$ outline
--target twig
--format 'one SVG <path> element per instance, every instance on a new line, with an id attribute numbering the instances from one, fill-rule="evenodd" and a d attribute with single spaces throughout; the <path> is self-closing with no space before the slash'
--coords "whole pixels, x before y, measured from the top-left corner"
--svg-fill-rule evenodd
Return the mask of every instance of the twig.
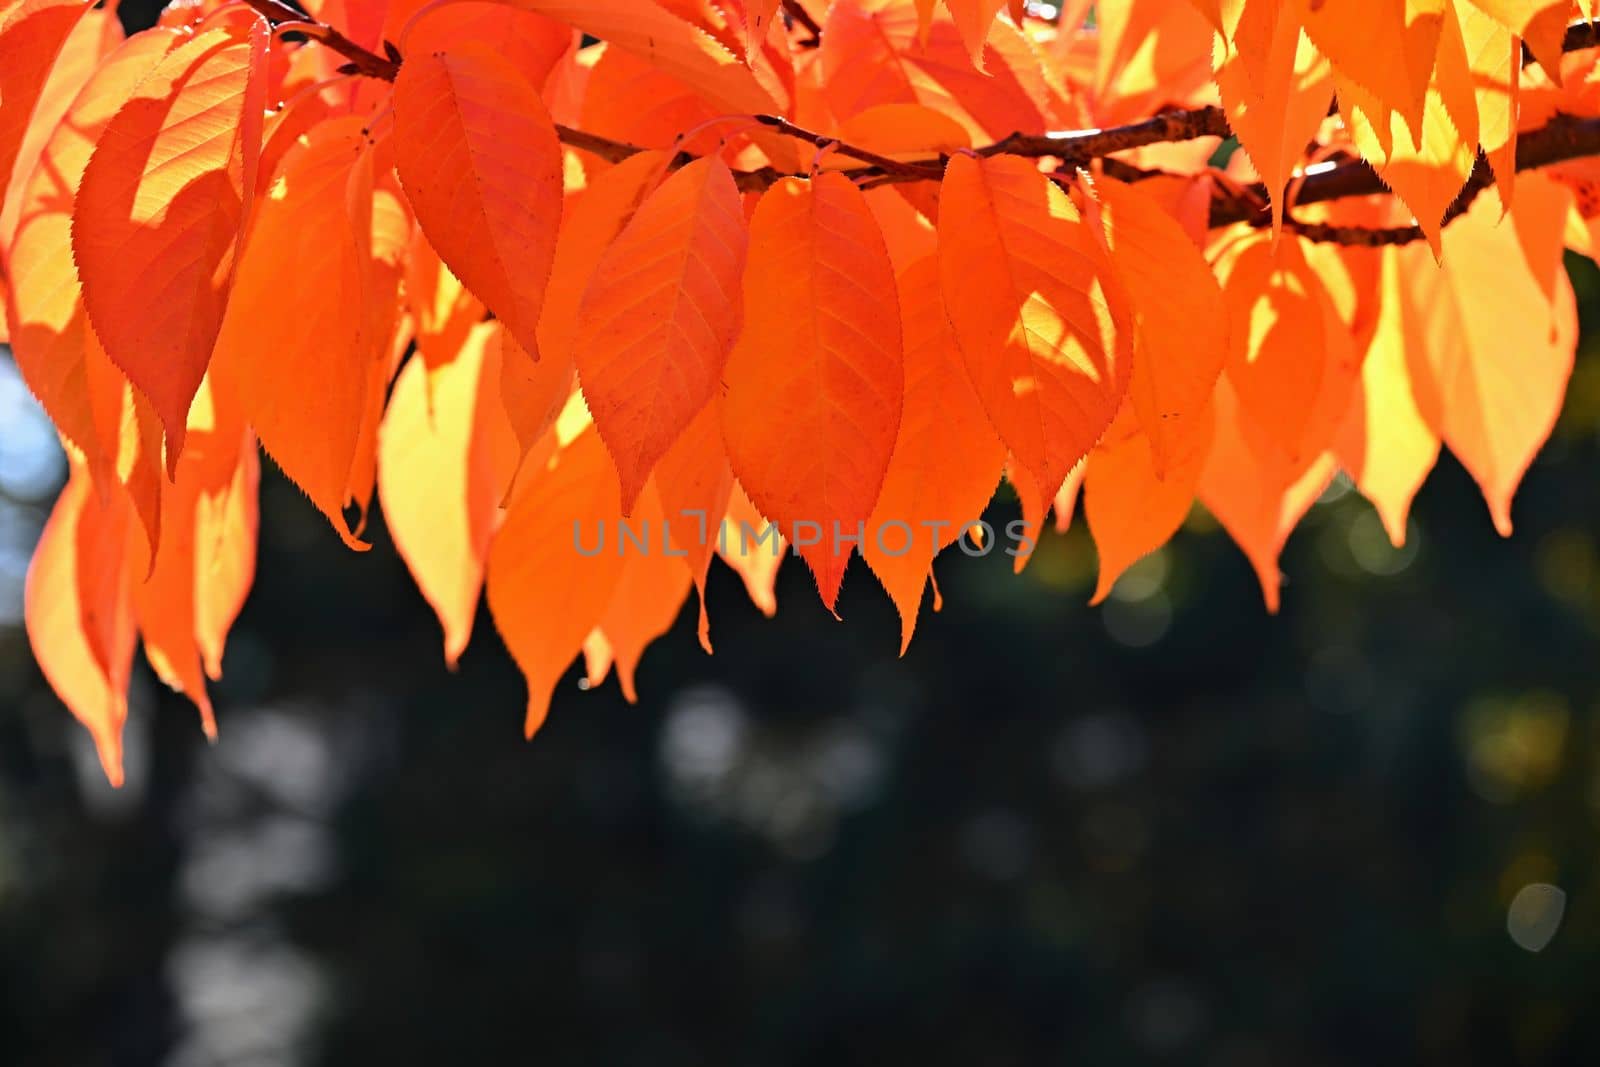
<path id="1" fill-rule="evenodd" d="M 1559 114 L 1544 126 L 1520 134 L 1516 157 L 1516 169 L 1521 172 L 1600 153 L 1600 118 L 1577 118 Z M 1365 161 L 1355 160 L 1304 178 L 1295 206 L 1390 192 L 1375 170 Z M 1423 239 L 1423 231 L 1416 226 L 1368 229 L 1291 221 L 1289 228 L 1310 240 L 1353 245 L 1376 246 L 1407 243 Z M 1259 226 L 1269 224 L 1269 216 L 1245 197 L 1224 194 L 1213 199 L 1209 221 L 1212 229 L 1243 222 Z M 1481 154 L 1464 186 L 1441 220 L 1447 224 L 1464 214 L 1479 195 L 1496 181 L 1486 159 Z M 1265 196 L 1265 186 L 1257 184 L 1246 189 L 1253 195 Z"/>
<path id="2" fill-rule="evenodd" d="M 822 28 L 798 0 L 782 0 L 782 9 L 794 22 L 799 25 L 812 35 L 811 40 L 800 43 L 802 47 L 815 48 L 821 44 Z"/>
<path id="3" fill-rule="evenodd" d="M 836 138 L 811 132 L 780 116 L 755 115 L 755 121 L 789 137 L 810 142 L 820 148 L 832 144 L 839 154 L 867 163 L 883 177 L 893 176 L 901 180 L 917 181 L 924 180 L 939 180 L 943 173 L 943 160 L 919 163 L 904 163 L 847 143 Z"/>
<path id="4" fill-rule="evenodd" d="M 359 74 L 392 82 L 398 74 L 399 62 L 371 52 L 349 40 L 337 29 L 327 24 L 317 21 L 281 0 L 244 0 L 247 4 L 274 26 L 289 26 L 295 31 L 325 46 L 349 60 L 345 73 Z"/>
<path id="5" fill-rule="evenodd" d="M 1165 112 L 1121 127 L 1030 135 L 1017 132 L 976 151 L 983 156 L 1005 154 L 1062 159 L 1061 178 L 1097 159 L 1108 176 L 1128 183 L 1163 176 L 1168 172 L 1144 169 L 1110 157 L 1117 153 L 1156 144 L 1233 135 L 1224 112 L 1215 106 Z M 780 116 L 756 115 L 752 118 L 781 134 L 834 150 L 867 165 L 843 172 L 865 188 L 907 182 L 940 180 L 947 157 L 901 162 L 800 127 Z M 244 0 L 276 27 L 284 25 L 348 58 L 348 72 L 393 82 L 401 61 L 377 55 L 352 42 L 332 26 L 315 21 L 282 0 Z M 1518 172 L 1600 153 L 1600 119 L 1582 119 L 1559 115 L 1545 126 L 1521 133 L 1516 157 Z M 1353 159 L 1302 179 L 1295 206 L 1389 192 L 1377 173 L 1365 160 Z M 1287 227 L 1308 240 L 1366 246 L 1402 244 L 1424 238 L 1420 227 L 1362 228 L 1288 220 Z M 1260 206 L 1270 200 L 1266 188 L 1259 184 L 1235 191 L 1219 190 L 1214 194 L 1208 222 L 1213 229 L 1240 223 L 1265 225 L 1269 219 Z M 616 163 L 642 151 L 641 147 L 566 126 L 557 126 L 561 142 Z M 1480 155 L 1465 185 L 1444 216 L 1445 224 L 1459 217 L 1495 179 L 1487 160 Z M 1563 43 L 1564 52 L 1600 46 L 1600 20 L 1569 25 Z M 741 191 L 762 191 L 789 174 L 769 166 L 734 174 Z M 821 28 L 797 0 L 784 0 L 783 8 L 793 20 L 820 38 Z M 694 158 L 681 152 L 671 163 L 680 167 Z"/>
<path id="6" fill-rule="evenodd" d="M 991 145 L 979 150 L 978 154 L 986 156 L 1004 154 L 1038 157 L 1051 156 L 1062 158 L 1068 165 L 1077 165 L 1119 152 L 1160 143 L 1171 143 L 1214 136 L 1224 138 L 1233 135 L 1225 114 L 1219 107 L 1207 106 L 1194 109 L 1165 112 L 1138 122 L 1114 128 L 1029 135 L 1014 133 Z"/>

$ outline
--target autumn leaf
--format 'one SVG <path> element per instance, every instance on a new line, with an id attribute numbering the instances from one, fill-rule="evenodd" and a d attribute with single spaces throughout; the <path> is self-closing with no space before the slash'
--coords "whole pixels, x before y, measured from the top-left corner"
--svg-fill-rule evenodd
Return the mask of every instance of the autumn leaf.
<path id="1" fill-rule="evenodd" d="M 0 249 L 4 248 L 14 236 L 20 214 L 18 201 L 24 185 L 32 176 L 45 145 L 55 136 L 67 112 L 87 83 L 125 39 L 121 24 L 112 12 L 103 8 L 90 8 L 81 15 L 65 38 L 38 92 L 38 97 L 17 144 L 8 184 L 0 177 Z M 5 108 L 6 91 L 0 87 L 0 110 Z M 5 342 L 4 326 L 0 324 L 0 344 Z"/>
<path id="2" fill-rule="evenodd" d="M 370 189 L 347 200 L 350 179 L 364 142 L 363 119 L 349 115 L 324 122 L 286 156 L 261 207 L 240 263 L 229 310 L 216 346 L 216 362 L 235 381 L 248 418 L 265 448 L 353 548 L 366 548 L 349 528 L 343 510 L 367 395 L 369 365 L 361 343 L 366 331 L 362 273 L 370 253 L 370 223 L 368 214 L 352 215 L 352 203 L 370 213 Z M 310 393 L 299 384 L 312 378 L 320 385 Z M 290 316 L 277 310 L 287 305 L 296 311 Z"/>
<path id="3" fill-rule="evenodd" d="M 643 5 L 626 0 L 510 0 L 519 7 L 563 21 L 600 40 L 645 58 L 673 77 L 692 87 L 723 113 L 774 113 L 783 111 L 786 100 L 779 84 L 764 80 L 704 32 L 676 18 L 654 4 Z"/>
<path id="4" fill-rule="evenodd" d="M 1277 561 L 1295 526 L 1332 480 L 1337 465 L 1330 454 L 1319 455 L 1308 462 L 1294 466 L 1271 454 L 1264 454 L 1253 448 L 1244 433 L 1238 403 L 1229 379 L 1220 379 L 1214 399 L 1216 429 L 1211 450 L 1200 477 L 1198 496 L 1245 553 L 1257 575 L 1268 612 L 1279 611 L 1282 581 Z"/>
<path id="5" fill-rule="evenodd" d="M 1325 118 L 1334 87 L 1328 64 L 1303 33 L 1296 3 L 1279 4 L 1274 0 L 1245 0 L 1229 49 L 1219 48 L 1215 77 L 1230 124 L 1241 146 L 1265 184 L 1273 212 L 1274 229 L 1281 226 L 1284 208 L 1282 195 L 1294 168 Z"/>
<path id="6" fill-rule="evenodd" d="M 1469 3 L 1495 19 L 1522 39 L 1547 73 L 1559 84 L 1561 80 L 1561 63 L 1562 41 L 1572 7 L 1570 0 L 1457 0 L 1458 4 Z"/>
<path id="7" fill-rule="evenodd" d="M 422 230 L 445 264 L 507 327 L 520 344 L 537 358 L 537 325 L 554 254 L 562 189 L 561 153 L 553 123 L 534 88 L 508 60 L 480 42 L 449 51 L 412 56 L 401 68 L 394 94 L 396 157 L 400 177 Z"/>
<path id="8" fill-rule="evenodd" d="M 775 592 L 776 578 L 789 547 L 780 530 L 771 524 L 758 512 L 741 486 L 734 481 L 725 516 L 717 531 L 717 555 L 738 574 L 753 604 L 766 616 L 773 617 L 778 609 Z"/>
<path id="9" fill-rule="evenodd" d="M 713 400 L 701 410 L 658 463 L 654 478 L 672 551 L 679 553 L 697 591 L 700 608 L 698 631 L 700 643 L 708 654 L 712 650 L 705 594 L 708 569 L 717 549 L 722 519 L 728 510 L 734 483 L 722 438 L 719 402 Z"/>
<path id="10" fill-rule="evenodd" d="M 898 287 L 905 348 L 905 400 L 899 431 L 880 497 L 867 523 L 861 554 L 895 602 L 902 620 L 901 653 L 909 646 L 932 563 L 937 554 L 960 536 L 966 524 L 978 518 L 996 488 L 1005 459 L 1005 449 L 996 436 L 971 385 L 943 308 L 937 261 L 930 256 L 899 277 Z"/>
<path id="11" fill-rule="evenodd" d="M 1237 396 L 1240 414 L 1251 422 L 1263 442 L 1287 464 L 1300 464 L 1312 451 L 1311 416 L 1326 381 L 1328 357 L 1322 283 L 1311 268 L 1297 238 L 1276 245 L 1262 239 L 1241 250 L 1232 264 L 1224 286 L 1224 301 L 1231 320 L 1231 347 L 1226 371 Z"/>
<path id="12" fill-rule="evenodd" d="M 778 20 L 780 0 L 744 0 L 745 30 L 745 55 L 747 62 L 751 61 L 768 35 L 774 22 Z"/>
<path id="13" fill-rule="evenodd" d="M 128 541 L 127 503 L 118 495 L 100 499 L 92 490 L 86 467 L 75 458 L 67 485 L 57 500 L 30 565 L 25 593 L 25 620 L 34 657 L 55 692 L 91 734 L 108 780 L 115 786 L 123 782 L 121 731 L 127 715 L 127 689 L 136 637 L 125 559 Z"/>
<path id="14" fill-rule="evenodd" d="M 1131 368 L 1132 335 L 1124 309 L 1112 309 L 1093 237 L 1062 191 L 1025 161 L 1002 156 L 984 159 L 958 155 L 949 162 L 941 195 L 938 251 L 944 304 L 980 400 L 1003 441 L 1046 498 L 1053 497 L 1068 473 L 1108 428 L 1126 392 Z M 990 265 L 987 270 L 971 270 L 976 262 Z"/>
<path id="15" fill-rule="evenodd" d="M 1023 567 L 1081 505 L 1100 556 L 1099 602 L 1129 566 L 1176 535 L 1198 497 L 1252 563 L 1269 610 L 1279 607 L 1281 549 L 1341 467 L 1400 544 L 1413 498 L 1446 446 L 1480 484 L 1496 528 L 1509 534 L 1515 490 L 1555 425 L 1574 366 L 1578 323 L 1563 250 L 1600 250 L 1600 86 L 1592 46 L 1594 5 L 1552 0 L 1070 0 L 1054 24 L 1016 0 L 508 0 L 307 0 L 293 20 L 272 3 L 177 5 L 123 44 L 117 12 L 71 0 L 0 0 L 0 301 L 17 369 L 64 439 L 71 473 L 30 570 L 25 623 L 46 679 L 89 729 L 115 781 L 133 647 L 215 727 L 208 689 L 255 574 L 259 443 L 348 543 L 357 548 L 376 491 L 398 551 L 442 625 L 447 662 L 463 654 L 485 585 L 496 624 L 527 680 L 530 735 L 580 652 L 591 685 L 615 671 L 630 701 L 644 651 L 672 627 L 692 586 L 707 652 L 710 561 L 721 556 L 767 616 L 785 553 L 803 556 L 830 611 L 857 550 L 896 604 L 905 652 L 938 554 L 960 536 Z M 1003 470 L 1022 511 L 1002 536 L 977 526 Z"/>
<path id="16" fill-rule="evenodd" d="M 1146 438 L 1157 477 L 1163 477 L 1168 467 L 1200 437 L 1210 437 L 1213 419 L 1206 407 L 1229 350 L 1229 327 L 1220 290 L 1213 272 L 1182 226 L 1137 186 L 1108 181 L 1095 187 L 1102 209 L 1112 263 L 1131 306 L 1135 335 L 1135 348 L 1128 395 Z"/>
<path id="17" fill-rule="evenodd" d="M 750 254 L 744 280 L 745 329 L 727 363 L 722 411 L 724 434 L 734 473 L 760 511 L 787 530 L 815 576 L 824 603 L 832 612 L 853 545 L 841 539 L 855 536 L 876 503 L 898 432 L 904 387 L 902 343 L 893 272 L 886 247 L 862 195 L 846 177 L 829 172 L 809 181 L 787 178 L 766 192 L 750 223 Z"/>
<path id="18" fill-rule="evenodd" d="M 1357 400 L 1350 405 L 1334 448 L 1342 466 L 1351 476 L 1361 493 L 1375 505 L 1392 542 L 1398 547 L 1404 544 L 1411 501 L 1437 460 L 1441 441 L 1418 408 L 1406 356 L 1407 349 L 1428 343 L 1414 317 L 1405 315 L 1404 279 L 1433 269 L 1428 257 L 1420 248 L 1386 250 L 1384 254 L 1382 311 L 1363 365 Z"/>
<path id="19" fill-rule="evenodd" d="M 501 326 L 482 322 L 473 328 L 459 351 L 431 375 L 422 361 L 410 360 L 396 380 L 379 435 L 378 485 L 386 526 L 417 585 L 438 616 L 443 629 L 445 660 L 454 667 L 470 640 L 491 539 L 499 520 L 501 499 L 522 454 L 500 401 Z"/>
<path id="20" fill-rule="evenodd" d="M 645 546 L 627 548 L 611 601 L 598 626 L 605 637 L 617 671 L 619 683 L 628 703 L 638 703 L 635 676 L 646 647 L 669 630 L 678 616 L 691 585 L 691 574 L 678 557 L 668 553 L 659 538 L 666 517 L 653 484 L 646 486 L 639 499 L 633 526 L 640 530 Z"/>
<path id="21" fill-rule="evenodd" d="M 11 0 L 0 7 L 0 207 L 23 141 L 57 58 L 71 33 L 92 6 L 82 0 Z"/>
<path id="22" fill-rule="evenodd" d="M 76 267 L 71 254 L 71 213 L 77 188 L 94 148 L 94 142 L 139 81 L 150 73 L 174 39 L 165 31 L 152 31 L 134 38 L 111 54 L 80 91 L 39 153 L 38 162 L 16 201 L 19 222 L 9 248 L 9 296 L 7 307 L 12 354 L 23 377 L 58 429 L 83 455 L 90 480 L 102 487 L 148 473 L 148 461 L 160 467 L 159 442 L 156 456 L 133 455 L 123 446 L 124 409 L 135 404 L 122 371 L 111 364 L 88 324 Z M 147 485 L 136 495 L 149 542 L 155 543 L 159 521 L 159 486 Z M 146 443 L 137 431 L 126 444 L 134 449 Z"/>
<path id="23" fill-rule="evenodd" d="M 989 31 L 999 13 L 1007 7 L 1007 0 L 944 0 L 957 30 L 971 57 L 973 65 L 981 71 L 985 69 L 983 53 Z"/>
<path id="24" fill-rule="evenodd" d="M 1102 602 L 1110 593 L 1116 581 L 1127 568 L 1168 541 L 1189 514 L 1210 447 L 1212 412 L 1207 408 L 1193 414 L 1194 421 L 1206 428 L 1187 437 L 1184 450 L 1169 457 L 1165 471 L 1157 471 L 1152 440 L 1128 408 L 1088 457 L 1083 483 L 1083 509 L 1100 558 L 1100 572 L 1092 603 Z"/>
<path id="25" fill-rule="evenodd" d="M 1423 114 L 1443 25 L 1449 13 L 1441 0 L 1296 0 L 1304 8 L 1304 32 L 1340 74 L 1363 89 L 1373 104 L 1365 115 L 1370 122 L 1388 129 L 1393 113 L 1421 143 Z"/>
<path id="26" fill-rule="evenodd" d="M 591 428 L 554 453 L 544 468 L 531 473 L 510 506 L 489 552 L 487 571 L 488 598 L 497 628 L 526 679 L 529 693 L 524 730 L 530 738 L 545 721 L 556 682 L 576 657 L 588 633 L 602 620 L 623 569 L 623 557 L 614 549 L 622 518 L 616 477 L 598 435 Z"/>
<path id="27" fill-rule="evenodd" d="M 397 42 L 404 36 L 407 52 L 453 52 L 477 42 L 492 42 L 495 49 L 535 88 L 541 90 L 559 62 L 574 47 L 575 31 L 565 23 L 510 4 L 485 0 L 468 0 L 435 6 L 428 0 L 398 0 L 388 5 L 383 39 Z"/>
<path id="28" fill-rule="evenodd" d="M 1493 194 L 1480 197 L 1466 216 L 1444 231 L 1443 267 L 1415 275 L 1403 289 L 1404 313 L 1427 343 L 1407 347 L 1407 363 L 1420 412 L 1480 485 L 1498 532 L 1511 534 L 1511 499 L 1525 471 L 1553 428 L 1573 366 L 1577 330 L 1574 293 L 1560 265 L 1567 199 L 1565 191 L 1547 179 L 1525 174 L 1519 184 L 1518 209 L 1508 224 L 1498 226 L 1499 207 Z"/>
<path id="29" fill-rule="evenodd" d="M 259 148 L 265 88 L 259 56 L 266 46 L 264 33 L 242 42 L 224 30 L 206 30 L 179 44 L 161 58 L 105 127 L 84 172 L 72 218 L 72 249 L 79 269 L 88 316 L 108 355 L 152 402 L 166 432 L 169 471 L 180 454 L 189 406 L 205 373 L 221 326 L 240 233 L 247 217 Z"/>
<path id="30" fill-rule="evenodd" d="M 741 294 L 747 235 L 740 197 L 728 168 L 718 159 L 703 159 L 678 170 L 643 202 L 600 261 L 580 307 L 574 343 L 579 378 L 597 428 L 619 470 L 624 514 L 629 513 L 652 470 L 693 418 L 711 399 L 740 326 Z"/>
<path id="31" fill-rule="evenodd" d="M 461 349 L 474 325 L 484 317 L 485 306 L 450 272 L 419 228 L 415 233 L 405 258 L 405 288 L 407 304 L 415 324 L 417 349 L 428 366 L 435 367 L 448 363 Z"/>

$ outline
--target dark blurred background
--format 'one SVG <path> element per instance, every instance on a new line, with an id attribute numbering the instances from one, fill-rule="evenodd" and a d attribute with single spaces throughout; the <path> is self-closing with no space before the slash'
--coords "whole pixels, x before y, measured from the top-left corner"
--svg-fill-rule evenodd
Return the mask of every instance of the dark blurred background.
<path id="1" fill-rule="evenodd" d="M 1392 550 L 1369 506 L 1336 484 L 1289 543 L 1284 613 L 1268 618 L 1244 557 L 1203 516 L 1091 610 L 1094 550 L 1083 528 L 1047 540 L 1022 579 L 1001 558 L 941 560 L 945 613 L 927 616 L 903 660 L 891 606 L 857 561 L 836 623 L 821 608 L 800 565 L 785 566 L 777 619 L 762 619 L 720 563 L 710 586 L 718 655 L 699 652 L 690 609 L 644 659 L 639 707 L 569 678 L 535 742 L 521 742 L 523 685 L 485 615 L 458 674 L 443 668 L 437 625 L 376 522 L 373 553 L 353 555 L 281 476 L 264 479 L 259 577 L 216 687 L 222 741 L 205 745 L 192 707 L 139 667 L 132 696 L 127 788 L 106 787 L 87 740 L 36 670 L 19 620 L 25 564 L 64 471 L 50 428 L 0 355 L 0 1065 L 159 1065 L 543 1062 L 645 1064 L 1592 1064 L 1600 1061 L 1600 477 L 1600 276 L 1574 260 L 1587 334 L 1564 418 L 1517 499 L 1517 536 L 1501 542 L 1470 479 L 1446 456 L 1420 496 L 1407 549 Z"/>

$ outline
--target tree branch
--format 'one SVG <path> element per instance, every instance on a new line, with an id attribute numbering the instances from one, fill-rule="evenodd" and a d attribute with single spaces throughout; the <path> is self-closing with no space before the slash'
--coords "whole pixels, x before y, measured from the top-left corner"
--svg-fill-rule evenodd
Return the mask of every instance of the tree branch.
<path id="1" fill-rule="evenodd" d="M 1518 172 L 1531 170 L 1566 161 L 1600 154 L 1600 118 L 1579 118 L 1559 114 L 1544 126 L 1520 134 L 1516 158 Z M 1365 160 L 1353 160 L 1305 177 L 1294 206 L 1390 192 L 1376 171 Z M 1410 243 L 1425 238 L 1420 226 L 1373 229 L 1287 221 L 1287 225 L 1306 239 L 1343 244 L 1373 246 Z M 1271 217 L 1258 206 L 1266 201 L 1266 187 L 1258 183 L 1245 188 L 1244 195 L 1224 193 L 1213 199 L 1209 224 L 1215 228 L 1243 222 L 1259 226 L 1268 225 Z M 1479 194 L 1493 184 L 1496 179 L 1486 159 L 1480 155 L 1465 185 L 1447 211 L 1442 221 L 1447 224 L 1466 212 Z"/>
<path id="2" fill-rule="evenodd" d="M 782 0 L 782 9 L 794 23 L 800 26 L 812 35 L 811 40 L 800 43 L 802 47 L 813 48 L 817 47 L 821 44 L 822 28 L 810 14 L 799 0 Z"/>
<path id="3" fill-rule="evenodd" d="M 1115 154 L 1151 145 L 1233 135 L 1225 113 L 1215 105 L 1161 113 L 1145 120 L 1113 128 L 1028 135 L 1016 132 L 976 151 L 980 156 L 1011 155 L 1062 160 L 1062 178 L 1097 160 L 1107 176 L 1129 183 L 1163 175 L 1167 172 L 1145 170 L 1111 157 Z M 833 145 L 839 153 L 868 165 L 843 172 L 864 187 L 941 179 L 948 156 L 903 162 L 805 129 L 780 116 L 755 115 L 751 118 L 783 135 L 820 146 Z M 275 27 L 304 35 L 350 60 L 345 72 L 394 81 L 402 59 L 380 56 L 352 42 L 334 27 L 317 21 L 282 0 L 244 0 Z M 1558 115 L 1545 126 L 1520 134 L 1517 156 L 1518 172 L 1600 153 L 1600 118 L 1586 119 Z M 1376 171 L 1364 160 L 1352 159 L 1302 177 L 1294 206 L 1389 192 Z M 1308 240 L 1366 246 L 1401 244 L 1423 239 L 1421 227 L 1362 228 L 1303 222 L 1288 217 L 1286 227 Z M 1244 222 L 1258 227 L 1270 223 L 1268 190 L 1260 183 L 1237 190 L 1218 190 L 1213 197 L 1209 219 L 1212 229 Z M 614 163 L 645 149 L 564 125 L 556 126 L 561 142 Z M 1445 224 L 1459 217 L 1495 179 L 1487 160 L 1481 154 L 1464 186 L 1444 217 Z M 1569 25 L 1562 44 L 1565 52 L 1600 46 L 1600 19 Z M 740 190 L 762 191 L 789 174 L 769 166 L 735 174 Z M 819 39 L 822 29 L 797 0 L 784 0 L 783 11 Z M 672 166 L 688 163 L 692 157 L 681 152 Z M 1532 61 L 1525 48 L 1524 63 Z"/>
<path id="4" fill-rule="evenodd" d="M 283 27 L 318 42 L 349 60 L 343 73 L 353 73 L 392 82 L 398 74 L 399 62 L 373 53 L 349 40 L 336 28 L 315 20 L 282 0 L 245 0 L 246 4 L 266 19 L 274 28 Z"/>
<path id="5" fill-rule="evenodd" d="M 789 137 L 810 142 L 820 149 L 831 144 L 839 154 L 867 163 L 880 175 L 906 181 L 941 180 L 944 164 L 943 160 L 914 163 L 901 162 L 832 137 L 811 132 L 779 116 L 755 115 L 755 121 Z"/>

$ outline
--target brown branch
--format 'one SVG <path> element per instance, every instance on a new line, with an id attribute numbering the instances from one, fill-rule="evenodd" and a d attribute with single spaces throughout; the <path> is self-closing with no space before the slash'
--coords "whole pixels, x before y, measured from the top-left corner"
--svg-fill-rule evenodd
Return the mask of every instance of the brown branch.
<path id="1" fill-rule="evenodd" d="M 1017 132 L 976 151 L 983 156 L 1004 154 L 1062 159 L 1061 178 L 1096 160 L 1108 177 L 1131 182 L 1164 175 L 1111 158 L 1114 154 L 1155 144 L 1233 135 L 1224 112 L 1215 106 L 1165 112 L 1141 121 L 1114 128 L 1028 135 Z M 837 152 L 868 165 L 843 172 L 866 188 L 905 182 L 940 180 L 948 157 L 902 162 L 800 127 L 780 116 L 754 115 L 754 120 L 781 134 L 822 147 L 831 144 Z M 283 0 L 244 0 L 271 23 L 313 39 L 350 60 L 346 71 L 393 82 L 401 60 L 377 55 L 347 39 L 337 28 L 315 21 Z M 1520 134 L 1517 156 L 1518 172 L 1600 153 L 1600 119 L 1580 119 L 1559 115 L 1546 126 Z M 1389 192 L 1376 171 L 1364 160 L 1352 159 L 1302 178 L 1294 206 Z M 1424 238 L 1420 227 L 1364 228 L 1305 222 L 1288 217 L 1285 226 L 1308 240 L 1370 246 L 1407 243 Z M 1213 228 L 1242 223 L 1268 225 L 1268 191 L 1260 183 L 1234 191 L 1220 190 L 1214 195 L 1209 220 Z M 641 147 L 565 126 L 556 127 L 563 143 L 616 163 L 642 151 Z M 1480 155 L 1465 185 L 1444 216 L 1445 224 L 1459 217 L 1495 179 L 1487 160 Z M 1600 46 L 1600 20 L 1569 25 L 1563 43 L 1564 52 Z M 788 174 L 770 166 L 735 174 L 741 191 L 762 191 Z M 784 0 L 783 8 L 793 20 L 820 38 L 821 28 L 797 0 Z M 680 152 L 672 166 L 686 164 L 692 157 Z"/>
<path id="2" fill-rule="evenodd" d="M 557 123 L 556 129 L 561 142 L 574 148 L 589 152 L 608 162 L 617 163 L 645 150 L 638 146 L 597 135 Z"/>
<path id="3" fill-rule="evenodd" d="M 812 35 L 811 40 L 800 43 L 802 47 L 813 48 L 817 47 L 821 44 L 822 28 L 799 0 L 782 0 L 782 9 L 794 23 L 799 25 Z"/>
<path id="4" fill-rule="evenodd" d="M 1094 159 L 1154 144 L 1178 142 L 1208 137 L 1228 138 L 1233 134 L 1222 108 L 1206 106 L 1193 109 L 1165 112 L 1138 122 L 1114 128 L 1031 135 L 1016 133 L 977 151 L 982 156 L 1005 154 L 1039 157 L 1051 156 L 1060 158 L 1069 165 L 1082 165 Z"/>
<path id="5" fill-rule="evenodd" d="M 353 73 L 392 82 L 398 74 L 399 62 L 373 53 L 351 41 L 334 27 L 317 21 L 281 0 L 244 0 L 248 5 L 275 27 L 284 26 L 329 48 L 349 60 L 344 73 Z"/>
<path id="6" fill-rule="evenodd" d="M 1600 118 L 1577 118 L 1559 114 L 1544 126 L 1520 134 L 1516 157 L 1517 171 L 1522 172 L 1600 153 Z M 1303 178 L 1295 206 L 1390 192 L 1377 173 L 1366 161 L 1354 160 Z M 1408 243 L 1425 238 L 1420 227 L 1410 226 L 1375 229 L 1289 221 L 1291 230 L 1310 240 L 1344 244 L 1374 246 Z M 1213 200 L 1209 224 L 1214 228 L 1243 222 L 1259 226 L 1269 225 L 1271 216 L 1258 206 L 1265 201 L 1267 189 L 1259 183 L 1245 188 L 1245 195 L 1223 194 Z M 1479 194 L 1494 183 L 1495 177 L 1486 159 L 1480 156 L 1463 188 L 1442 218 L 1447 224 L 1466 212 Z"/>
<path id="7" fill-rule="evenodd" d="M 789 137 L 810 142 L 820 148 L 832 145 L 837 153 L 867 163 L 881 176 L 904 181 L 939 180 L 943 175 L 944 160 L 915 163 L 901 162 L 832 137 L 811 132 L 779 116 L 755 115 L 755 121 Z"/>

